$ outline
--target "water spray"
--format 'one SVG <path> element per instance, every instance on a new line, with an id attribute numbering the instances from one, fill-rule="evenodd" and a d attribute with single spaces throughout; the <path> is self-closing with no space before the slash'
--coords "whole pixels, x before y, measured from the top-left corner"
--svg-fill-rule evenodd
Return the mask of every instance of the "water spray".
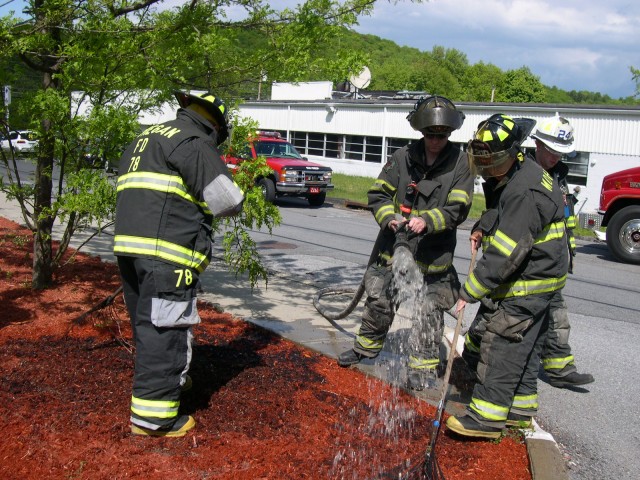
<path id="1" fill-rule="evenodd" d="M 354 310 L 360 301 L 365 291 L 364 275 L 361 282 L 356 288 L 352 287 L 329 287 L 319 290 L 313 300 L 313 305 L 320 314 L 339 328 L 333 321 L 345 318 Z M 403 221 L 399 226 L 396 232 L 396 243 L 394 246 L 394 251 L 399 247 L 406 247 L 410 253 L 409 240 L 410 235 L 406 230 L 407 226 L 406 222 L 411 213 L 417 196 L 420 192 L 419 186 L 412 181 L 407 187 L 404 200 L 400 207 L 403 217 Z M 320 304 L 320 300 L 324 297 L 329 296 L 349 294 L 353 294 L 351 299 L 347 306 L 342 310 L 334 313 L 330 313 Z M 380 244 L 384 236 L 384 230 L 380 229 L 367 264 L 365 270 L 377 260 L 379 253 Z"/>

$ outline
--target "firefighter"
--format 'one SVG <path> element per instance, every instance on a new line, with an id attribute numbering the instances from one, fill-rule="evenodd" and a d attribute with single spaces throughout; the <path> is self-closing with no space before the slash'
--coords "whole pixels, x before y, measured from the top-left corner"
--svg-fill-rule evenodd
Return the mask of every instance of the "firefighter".
<path id="1" fill-rule="evenodd" d="M 210 262 L 213 218 L 238 214 L 245 198 L 230 177 L 226 166 L 220 157 L 217 148 L 228 136 L 227 114 L 224 103 L 211 93 L 193 94 L 179 91 L 174 93 L 180 105 L 175 120 L 147 128 L 127 148 L 120 160 L 117 194 L 114 247 L 123 284 L 125 301 L 130 317 L 136 349 L 130 421 L 132 434 L 173 437 L 183 436 L 196 424 L 192 416 L 179 414 L 181 390 L 189 389 L 191 380 L 187 374 L 192 354 L 192 326 L 200 322 L 196 304 L 199 276 Z"/>
<path id="2" fill-rule="evenodd" d="M 366 297 L 361 324 L 352 348 L 339 355 L 338 364 L 343 367 L 358 363 L 364 358 L 375 358 L 380 352 L 398 306 L 391 263 L 397 232 L 401 229 L 408 233 L 411 252 L 429 290 L 414 309 L 421 312 L 410 333 L 407 384 L 410 389 L 421 390 L 435 385 L 439 360 L 439 348 L 444 329 L 443 311 L 454 306 L 460 286 L 453 262 L 457 226 L 466 219 L 472 202 L 473 181 L 465 154 L 448 139 L 451 133 L 462 126 L 465 117 L 448 99 L 438 96 L 430 96 L 419 100 L 407 118 L 412 128 L 422 133 L 422 138 L 396 151 L 385 165 L 374 184 L 368 192 L 368 203 L 381 230 L 378 258 L 368 268 L 364 277 Z"/>
<path id="3" fill-rule="evenodd" d="M 551 299 L 565 285 L 568 268 L 562 193 L 552 177 L 532 159 L 524 155 L 520 148 L 536 122 L 529 119 L 514 119 L 497 113 L 481 124 L 467 148 L 470 163 L 485 180 L 483 185 L 487 208 L 479 222 L 484 234 L 482 238 L 483 255 L 464 284 L 456 308 L 457 313 L 468 303 L 482 302 L 466 336 L 463 355 L 478 377 L 466 415 L 449 417 L 446 423 L 449 429 L 459 434 L 472 437 L 499 438 L 505 425 L 528 425 L 536 414 L 538 405 L 537 386 L 538 367 L 548 325 Z"/>
<path id="4" fill-rule="evenodd" d="M 574 130 L 570 122 L 556 113 L 556 115 L 539 123 L 532 137 L 536 145 L 535 158 L 538 164 L 549 173 L 558 184 L 562 192 L 564 200 L 565 222 L 569 260 L 569 273 L 573 273 L 573 261 L 576 245 L 573 230 L 576 226 L 576 220 L 574 208 L 577 201 L 576 194 L 570 192 L 567 180 L 568 166 L 561 161 L 562 155 L 575 155 L 574 140 Z M 548 335 L 542 354 L 542 365 L 549 378 L 550 385 L 559 388 L 563 388 L 588 384 L 594 381 L 593 375 L 586 373 L 578 373 L 569 342 L 570 328 L 567 307 L 561 292 L 559 290 L 552 301 Z"/>

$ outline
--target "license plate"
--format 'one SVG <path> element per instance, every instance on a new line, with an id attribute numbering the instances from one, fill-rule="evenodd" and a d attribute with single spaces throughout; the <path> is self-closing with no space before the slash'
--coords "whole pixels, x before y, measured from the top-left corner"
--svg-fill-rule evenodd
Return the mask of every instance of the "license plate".
<path id="1" fill-rule="evenodd" d="M 313 194 L 317 194 L 320 193 L 320 188 L 318 187 L 310 187 L 309 190 L 309 192 Z"/>

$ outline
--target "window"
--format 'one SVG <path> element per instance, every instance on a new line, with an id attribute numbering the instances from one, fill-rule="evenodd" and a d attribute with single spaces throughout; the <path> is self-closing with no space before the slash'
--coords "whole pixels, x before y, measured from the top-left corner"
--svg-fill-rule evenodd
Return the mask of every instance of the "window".
<path id="1" fill-rule="evenodd" d="M 401 148 L 414 140 L 410 139 L 398 138 L 387 138 L 386 160 L 389 160 L 395 151 Z"/>
<path id="2" fill-rule="evenodd" d="M 365 156 L 364 158 L 366 162 L 378 163 L 378 164 L 382 163 L 382 137 L 365 137 Z"/>
<path id="3" fill-rule="evenodd" d="M 576 155 L 570 158 L 565 155 L 564 154 L 562 160 L 569 168 L 569 172 L 567 176 L 567 182 L 575 185 L 586 186 L 588 173 L 589 160 L 590 154 L 587 152 L 576 152 Z"/>
<path id="4" fill-rule="evenodd" d="M 588 173 L 589 160 L 590 154 L 587 152 L 576 152 L 576 155 L 572 157 L 565 155 L 562 156 L 561 161 L 566 164 L 569 170 L 566 181 L 570 184 L 575 185 L 586 186 Z M 535 158 L 535 148 L 526 148 L 524 152 L 534 158 Z"/>
<path id="5" fill-rule="evenodd" d="M 325 157 L 332 158 L 342 158 L 343 144 L 342 136 L 333 134 L 326 134 L 326 138 Z"/>
<path id="6" fill-rule="evenodd" d="M 364 144 L 364 136 L 358 136 L 346 135 L 345 138 L 345 158 L 355 160 L 363 160 Z"/>
<path id="7" fill-rule="evenodd" d="M 377 163 L 382 163 L 383 160 L 382 155 L 383 150 L 382 137 L 372 137 L 311 132 L 295 132 L 291 131 L 291 143 L 304 155 L 310 155 L 319 156 L 327 158 L 340 158 Z"/>
<path id="8" fill-rule="evenodd" d="M 324 155 L 324 134 L 320 133 L 308 133 L 308 150 L 307 152 L 309 155 L 322 156 Z"/>
<path id="9" fill-rule="evenodd" d="M 293 131 L 290 132 L 291 138 L 290 142 L 304 155 L 307 154 L 307 150 L 306 133 L 304 132 L 297 132 Z"/>

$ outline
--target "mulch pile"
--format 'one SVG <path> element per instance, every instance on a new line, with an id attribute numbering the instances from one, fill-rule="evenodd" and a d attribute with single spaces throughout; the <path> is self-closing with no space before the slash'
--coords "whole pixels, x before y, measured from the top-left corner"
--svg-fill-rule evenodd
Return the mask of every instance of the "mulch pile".
<path id="1" fill-rule="evenodd" d="M 0 217 L 0 429 L 0 477 L 4 479 L 160 479 L 189 478 L 212 479 L 362 479 L 397 478 L 425 456 L 435 408 L 356 370 L 338 368 L 334 361 L 226 313 L 218 313 L 209 305 L 200 303 L 202 323 L 194 329 L 196 341 L 191 371 L 194 388 L 183 395 L 181 410 L 195 417 L 197 427 L 179 439 L 144 438 L 130 435 L 128 416 L 134 356 L 128 319 L 121 295 L 112 306 L 79 321 L 78 317 L 117 289 L 120 281 L 116 267 L 80 253 L 56 273 L 54 287 L 38 292 L 31 290 L 32 245 L 30 232 Z M 440 434 L 436 454 L 447 479 L 531 480 L 526 448 L 519 435 L 508 435 L 499 442 L 471 441 L 452 436 L 445 428 Z"/>

